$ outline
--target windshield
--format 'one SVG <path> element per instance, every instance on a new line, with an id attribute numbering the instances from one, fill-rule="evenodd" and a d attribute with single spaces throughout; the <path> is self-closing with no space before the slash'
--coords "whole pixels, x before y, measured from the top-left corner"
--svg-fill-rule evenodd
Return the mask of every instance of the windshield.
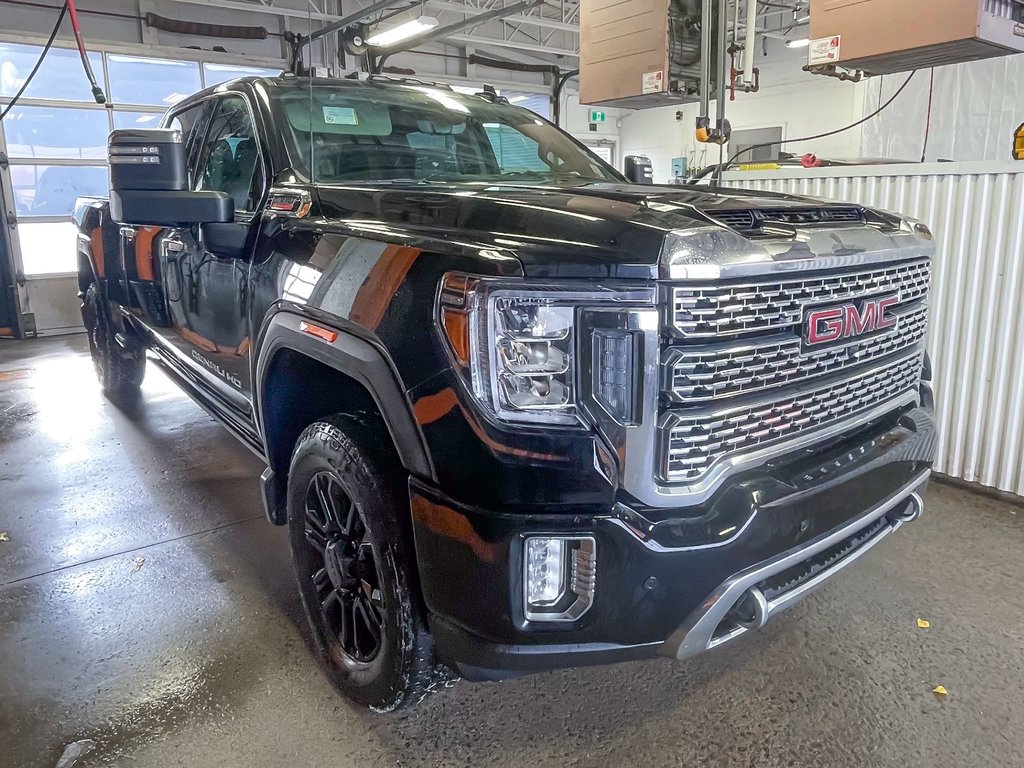
<path id="1" fill-rule="evenodd" d="M 481 96 L 465 96 L 441 87 L 370 83 L 336 84 L 278 89 L 274 99 L 294 166 L 317 184 L 388 181 L 456 182 L 513 180 L 517 183 L 578 183 L 582 181 L 618 182 L 622 180 L 609 166 L 565 134 L 530 111 Z"/>

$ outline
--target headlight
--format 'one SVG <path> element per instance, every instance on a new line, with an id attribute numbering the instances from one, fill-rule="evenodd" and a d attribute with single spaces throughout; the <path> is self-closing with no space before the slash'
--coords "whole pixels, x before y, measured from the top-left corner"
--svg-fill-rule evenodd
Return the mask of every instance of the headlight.
<path id="1" fill-rule="evenodd" d="M 580 308 L 637 300 L 651 301 L 654 294 L 603 289 L 577 290 L 489 280 L 451 273 L 443 279 L 439 299 L 439 319 L 452 354 L 477 399 L 499 422 L 573 426 L 580 424 L 578 405 L 578 369 L 597 369 L 600 398 L 605 407 L 633 401 L 634 372 L 621 370 L 632 363 L 632 340 L 628 336 L 603 338 L 595 351 L 602 359 L 578 366 Z M 603 374 L 615 379 L 604 384 Z"/>
<path id="2" fill-rule="evenodd" d="M 479 398 L 492 401 L 498 417 L 508 420 L 529 420 L 539 415 L 543 421 L 571 421 L 574 417 L 574 308 L 571 304 L 561 303 L 554 297 L 511 295 L 498 292 L 489 301 L 488 312 L 474 314 L 470 325 L 483 348 L 472 369 L 474 390 Z"/>

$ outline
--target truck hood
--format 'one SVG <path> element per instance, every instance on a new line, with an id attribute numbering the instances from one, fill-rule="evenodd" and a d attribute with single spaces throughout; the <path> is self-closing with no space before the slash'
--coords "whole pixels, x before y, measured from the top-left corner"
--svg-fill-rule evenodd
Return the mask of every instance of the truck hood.
<path id="1" fill-rule="evenodd" d="M 367 219 L 386 224 L 389 229 L 416 237 L 446 240 L 499 250 L 517 258 L 527 276 L 569 278 L 658 278 L 662 249 L 671 233 L 715 224 L 711 218 L 726 212 L 770 208 L 774 210 L 836 206 L 819 200 L 769 193 L 698 186 L 647 186 L 599 183 L 567 187 L 526 185 L 406 183 L 318 187 L 323 217 L 340 220 Z"/>

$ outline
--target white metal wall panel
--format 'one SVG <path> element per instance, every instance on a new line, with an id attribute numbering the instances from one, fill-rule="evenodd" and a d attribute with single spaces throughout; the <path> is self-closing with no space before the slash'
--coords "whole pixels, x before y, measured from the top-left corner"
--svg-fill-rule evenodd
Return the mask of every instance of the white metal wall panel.
<path id="1" fill-rule="evenodd" d="M 933 229 L 937 241 L 929 348 L 935 369 L 938 421 L 942 434 L 936 469 L 943 474 L 1024 496 L 1024 270 L 1024 170 L 1002 166 L 968 164 L 846 169 L 844 176 L 824 170 L 755 174 L 726 174 L 726 185 L 847 201 L 899 212 L 920 219 Z"/>

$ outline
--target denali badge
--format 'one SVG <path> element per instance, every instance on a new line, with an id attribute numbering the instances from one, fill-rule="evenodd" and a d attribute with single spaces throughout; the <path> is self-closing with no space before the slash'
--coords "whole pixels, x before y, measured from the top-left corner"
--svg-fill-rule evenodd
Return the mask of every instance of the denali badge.
<path id="1" fill-rule="evenodd" d="M 897 318 L 890 314 L 891 308 L 897 304 L 897 298 L 893 296 L 868 298 L 858 303 L 853 303 L 827 308 L 809 310 L 805 316 L 804 329 L 804 342 L 806 346 L 816 346 L 838 342 L 893 328 L 897 325 Z"/>

